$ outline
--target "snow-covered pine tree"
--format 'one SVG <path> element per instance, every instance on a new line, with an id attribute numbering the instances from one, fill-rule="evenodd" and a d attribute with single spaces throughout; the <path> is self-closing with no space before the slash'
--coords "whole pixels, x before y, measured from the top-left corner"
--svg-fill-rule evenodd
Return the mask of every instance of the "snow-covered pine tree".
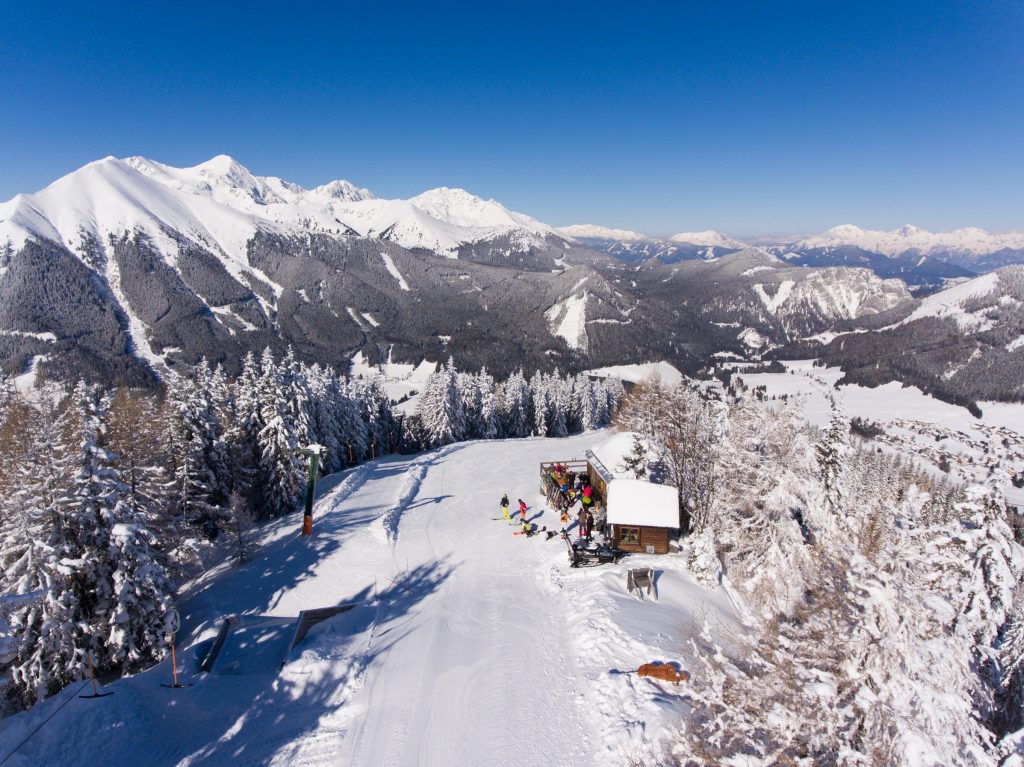
<path id="1" fill-rule="evenodd" d="M 816 457 L 820 470 L 822 483 L 825 491 L 825 500 L 830 513 L 835 514 L 842 504 L 841 494 L 842 486 L 840 481 L 843 465 L 843 456 L 848 448 L 849 422 L 840 408 L 833 402 L 830 423 L 815 446 Z"/>
<path id="2" fill-rule="evenodd" d="M 171 605 L 173 588 L 166 571 L 155 556 L 155 541 L 141 514 L 135 512 L 126 502 L 119 501 L 114 508 L 108 555 L 111 574 L 111 605 L 106 620 L 106 635 L 101 634 L 105 652 L 101 661 L 104 666 L 132 669 L 147 661 L 156 661 L 163 657 L 166 645 L 164 634 L 167 629 L 166 616 Z"/>
<path id="3" fill-rule="evenodd" d="M 509 437 L 518 438 L 529 436 L 533 427 L 532 410 L 532 401 L 529 387 L 521 369 L 514 372 L 501 386 L 502 391 L 500 416 L 502 421 L 504 434 Z"/>
<path id="4" fill-rule="evenodd" d="M 428 380 L 421 398 L 418 412 L 426 435 L 433 447 L 449 444 L 459 440 L 465 432 L 465 424 L 461 398 L 458 385 L 458 374 L 450 357 L 448 363 L 438 369 Z"/>
<path id="5" fill-rule="evenodd" d="M 321 369 L 319 365 L 314 364 L 307 372 L 312 396 L 311 408 L 313 416 L 315 442 L 326 447 L 328 452 L 323 467 L 324 473 L 332 473 L 339 470 L 347 459 L 347 450 L 340 441 L 342 430 L 340 420 L 343 395 L 342 387 L 337 375 L 333 370 Z"/>
<path id="6" fill-rule="evenodd" d="M 461 372 L 457 374 L 456 384 L 459 394 L 461 409 L 463 414 L 464 430 L 456 439 L 475 439 L 480 437 L 482 428 L 481 418 L 482 406 L 482 400 L 480 388 L 477 384 L 477 377 L 473 374 Z"/>
<path id="7" fill-rule="evenodd" d="M 279 365 L 280 385 L 281 396 L 291 411 L 291 419 L 295 429 L 296 438 L 302 447 L 316 441 L 314 418 L 312 411 L 312 394 L 307 377 L 307 372 L 303 365 L 296 359 L 294 349 L 289 345 L 285 357 Z"/>
<path id="8" fill-rule="evenodd" d="M 566 387 L 567 382 L 563 380 L 556 368 L 553 374 L 547 378 L 546 382 L 548 387 L 548 400 L 550 407 L 550 414 L 548 435 L 554 437 L 564 437 L 568 435 L 567 417 L 570 404 L 570 395 Z"/>
<path id="9" fill-rule="evenodd" d="M 206 540 L 216 540 L 225 517 L 223 508 L 227 494 L 227 487 L 231 480 L 224 443 L 220 438 L 215 406 L 211 396 L 209 369 L 204 360 L 192 370 L 189 377 L 169 376 L 167 380 L 167 399 L 169 423 L 174 451 L 174 494 L 175 512 L 180 522 L 191 527 Z"/>
<path id="10" fill-rule="evenodd" d="M 260 418 L 265 425 L 258 434 L 260 449 L 259 475 L 261 486 L 261 505 L 259 509 L 262 516 L 275 517 L 289 513 L 295 509 L 303 483 L 304 466 L 300 454 L 299 433 L 294 420 L 294 409 L 284 396 L 284 377 L 276 364 L 268 347 L 264 353 L 262 361 L 263 374 L 260 391 Z"/>
<path id="11" fill-rule="evenodd" d="M 480 405 L 479 428 L 478 436 L 483 439 L 493 439 L 501 436 L 501 424 L 497 413 L 495 383 L 493 377 L 488 374 L 483 367 L 475 381 L 479 394 Z"/>
<path id="12" fill-rule="evenodd" d="M 529 385 L 531 400 L 531 408 L 533 416 L 533 421 L 531 435 L 536 436 L 548 436 L 551 422 L 551 410 L 550 393 L 545 376 L 538 371 L 530 378 Z"/>
<path id="13" fill-rule="evenodd" d="M 337 405 L 336 415 L 339 425 L 339 440 L 345 452 L 345 459 L 346 465 L 352 465 L 363 460 L 370 454 L 370 438 L 366 423 L 363 418 L 360 403 L 360 389 L 357 383 L 352 380 L 342 385 L 342 395 Z"/>
<path id="14" fill-rule="evenodd" d="M 594 382 L 581 373 L 576 379 L 575 390 L 578 402 L 579 426 L 583 431 L 589 431 L 598 428 L 602 425 L 601 414 Z"/>
<path id="15" fill-rule="evenodd" d="M 253 352 L 249 351 L 244 358 L 241 371 L 232 388 L 234 418 L 225 425 L 224 437 L 226 453 L 231 471 L 230 489 L 241 493 L 252 503 L 259 491 L 258 474 L 261 452 L 258 435 L 265 424 L 262 420 L 260 390 L 262 370 Z"/>

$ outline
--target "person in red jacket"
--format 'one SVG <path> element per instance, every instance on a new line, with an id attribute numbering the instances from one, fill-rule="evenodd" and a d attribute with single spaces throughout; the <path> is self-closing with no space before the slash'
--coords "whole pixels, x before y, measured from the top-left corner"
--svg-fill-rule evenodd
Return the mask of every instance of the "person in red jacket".
<path id="1" fill-rule="evenodd" d="M 527 510 L 527 506 L 521 497 L 518 501 L 521 515 L 525 516 Z"/>

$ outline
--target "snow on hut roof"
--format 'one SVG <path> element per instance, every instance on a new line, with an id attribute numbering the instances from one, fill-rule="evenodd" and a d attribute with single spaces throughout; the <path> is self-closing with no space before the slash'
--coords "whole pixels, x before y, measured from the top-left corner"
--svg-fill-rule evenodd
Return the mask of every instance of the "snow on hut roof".
<path id="1" fill-rule="evenodd" d="M 607 521 L 612 524 L 673 528 L 679 527 L 679 510 L 677 489 L 671 486 L 656 484 L 643 480 L 618 478 L 607 485 Z"/>
<path id="2" fill-rule="evenodd" d="M 619 432 L 591 450 L 594 455 L 614 477 L 632 477 L 632 472 L 624 468 L 623 459 L 633 452 L 634 437 L 639 436 L 632 432 Z M 648 442 L 641 437 L 641 442 L 650 450 Z"/>

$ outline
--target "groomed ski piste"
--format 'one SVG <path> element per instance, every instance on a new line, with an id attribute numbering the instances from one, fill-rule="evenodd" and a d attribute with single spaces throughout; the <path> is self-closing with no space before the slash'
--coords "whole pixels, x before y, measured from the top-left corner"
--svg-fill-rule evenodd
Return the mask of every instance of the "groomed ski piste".
<path id="1" fill-rule="evenodd" d="M 79 684 L 0 724 L 0 759 L 39 727 L 5 764 L 35 767 L 84 763 L 146 765 L 352 765 L 371 767 L 478 765 L 620 765 L 658 750 L 661 737 L 670 737 L 687 715 L 687 688 L 624 673 L 650 661 L 676 662 L 693 673 L 684 636 L 708 622 L 727 632 L 740 626 L 728 593 L 699 586 L 686 572 L 684 556 L 632 555 L 616 565 L 570 570 L 564 540 L 514 535 L 497 506 L 503 492 L 529 504 L 528 519 L 553 531 L 561 527 L 538 493 L 538 463 L 575 458 L 609 438 L 607 431 L 566 438 L 461 443 L 416 456 L 390 456 L 320 481 L 313 538 L 299 537 L 299 513 L 261 528 L 258 548 L 248 565 L 222 564 L 187 586 L 180 597 L 179 674 L 187 689 L 166 689 L 172 675 L 170 661 L 107 685 L 108 697 L 78 700 Z M 293 623 L 265 618 L 293 618 L 303 610 L 352 603 L 358 606 L 317 625 L 289 652 Z M 653 566 L 657 599 L 640 600 L 625 591 L 628 567 Z M 226 615 L 239 615 L 238 630 L 227 640 L 209 673 L 198 669 Z"/>

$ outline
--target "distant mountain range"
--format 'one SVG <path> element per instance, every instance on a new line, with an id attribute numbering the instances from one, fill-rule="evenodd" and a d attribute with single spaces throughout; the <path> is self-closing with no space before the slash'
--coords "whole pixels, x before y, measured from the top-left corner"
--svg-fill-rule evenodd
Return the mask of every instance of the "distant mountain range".
<path id="1" fill-rule="evenodd" d="M 975 228 L 967 228 L 945 233 L 931 233 L 913 226 L 906 226 L 890 232 L 865 230 L 852 225 L 841 225 L 818 236 L 780 239 L 758 238 L 756 245 L 796 265 L 813 267 L 836 266 L 853 266 L 871 269 L 882 278 L 902 278 L 912 289 L 931 290 L 943 287 L 952 280 L 962 279 L 1012 263 L 1024 263 L 1024 232 L 996 234 Z M 590 225 L 560 227 L 559 232 L 575 238 L 590 247 L 628 262 L 639 262 L 654 257 L 667 264 L 690 258 L 716 258 L 754 245 L 710 231 L 678 234 L 665 238 L 651 237 L 635 232 Z"/>
<path id="2" fill-rule="evenodd" d="M 710 231 L 659 238 L 593 226 L 556 228 L 459 189 L 437 188 L 407 200 L 383 200 L 344 180 L 309 189 L 274 177 L 257 177 L 230 157 L 220 156 L 191 168 L 176 168 L 140 157 L 100 159 L 60 179 L 43 190 L 0 204 L 0 368 L 7 373 L 151 385 L 167 372 L 205 357 L 235 373 L 245 352 L 292 345 L 301 358 L 338 367 L 360 350 L 371 362 L 454 358 L 463 370 L 485 366 L 499 376 L 517 368 L 577 370 L 663 358 L 690 374 L 723 359 L 749 359 L 806 345 L 820 353 L 835 335 L 895 326 L 920 308 L 907 286 L 935 288 L 972 272 L 923 250 L 927 238 L 918 231 L 905 233 L 918 250 L 880 252 L 815 238 L 757 248 Z M 960 236 L 957 254 L 973 268 L 1011 250 L 1014 236 Z M 1024 352 L 1006 341 L 1011 362 Z M 848 226 L 828 237 L 856 234 Z M 886 240 L 869 233 L 873 247 Z"/>

